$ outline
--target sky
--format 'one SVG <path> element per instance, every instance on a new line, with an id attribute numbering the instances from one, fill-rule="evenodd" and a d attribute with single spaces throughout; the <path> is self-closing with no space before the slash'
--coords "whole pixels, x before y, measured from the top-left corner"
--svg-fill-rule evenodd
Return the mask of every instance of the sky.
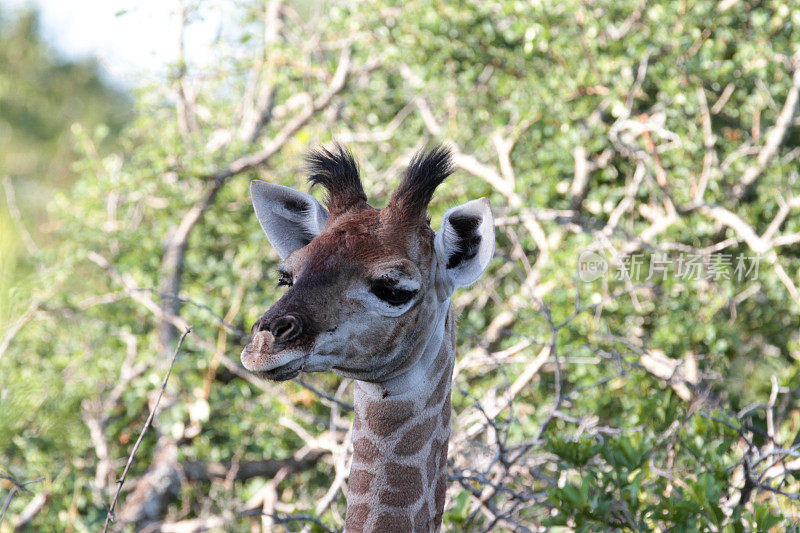
<path id="1" fill-rule="evenodd" d="M 169 64 L 175 60 L 177 47 L 177 18 L 178 0 L 0 0 L 0 8 L 4 11 L 30 6 L 39 8 L 43 37 L 64 56 L 71 59 L 96 57 L 106 70 L 112 81 L 132 87 L 151 80 L 164 72 Z M 186 35 L 187 49 L 199 54 L 211 41 L 219 31 L 220 19 L 212 17 L 189 26 Z"/>

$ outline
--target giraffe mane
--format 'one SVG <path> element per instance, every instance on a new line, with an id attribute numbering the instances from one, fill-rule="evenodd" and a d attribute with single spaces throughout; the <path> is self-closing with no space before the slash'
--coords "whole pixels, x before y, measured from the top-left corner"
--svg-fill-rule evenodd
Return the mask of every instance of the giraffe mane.
<path id="1" fill-rule="evenodd" d="M 392 195 L 388 206 L 395 214 L 395 218 L 403 220 L 426 220 L 427 208 L 437 187 L 453 172 L 452 150 L 444 145 L 438 145 L 428 151 L 422 150 L 418 151 L 411 160 L 401 183 Z"/>
<path id="2" fill-rule="evenodd" d="M 367 206 L 367 198 L 360 179 L 359 167 L 352 153 L 346 148 L 336 142 L 331 149 L 321 147 L 311 151 L 306 159 L 307 169 L 312 186 L 321 185 L 327 190 L 326 206 L 331 215 L 337 215 L 354 208 Z"/>
<path id="3" fill-rule="evenodd" d="M 437 187 L 453 172 L 452 150 L 444 145 L 438 145 L 429 150 L 420 150 L 412 158 L 400 184 L 391 196 L 387 209 L 390 219 L 415 223 L 420 220 L 426 221 L 427 208 Z M 333 217 L 353 209 L 367 208 L 367 198 L 361 182 L 358 164 L 350 150 L 335 142 L 331 148 L 320 147 L 310 152 L 306 160 L 307 169 L 312 186 L 321 185 L 328 191 L 325 203 L 328 210 Z"/>

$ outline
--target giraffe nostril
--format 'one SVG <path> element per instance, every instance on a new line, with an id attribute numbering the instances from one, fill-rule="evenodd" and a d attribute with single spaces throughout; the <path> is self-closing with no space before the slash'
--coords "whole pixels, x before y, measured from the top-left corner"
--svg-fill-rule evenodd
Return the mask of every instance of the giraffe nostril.
<path id="1" fill-rule="evenodd" d="M 288 342 L 298 337 L 302 331 L 302 324 L 299 318 L 292 315 L 286 315 L 273 320 L 269 325 L 269 330 L 278 342 Z"/>
<path id="2" fill-rule="evenodd" d="M 252 329 L 251 334 L 260 332 L 269 331 L 269 322 L 262 317 L 261 316 L 254 324 Z"/>
<path id="3" fill-rule="evenodd" d="M 269 331 L 269 321 L 264 318 L 266 317 L 261 316 L 254 322 L 250 330 L 250 336 L 252 337 L 258 333 Z"/>

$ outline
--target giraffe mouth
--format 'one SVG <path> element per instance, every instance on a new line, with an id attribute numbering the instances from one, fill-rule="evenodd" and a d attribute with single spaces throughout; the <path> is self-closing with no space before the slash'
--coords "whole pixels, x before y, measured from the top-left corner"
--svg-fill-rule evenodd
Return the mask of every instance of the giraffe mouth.
<path id="1" fill-rule="evenodd" d="M 275 381 L 286 381 L 296 377 L 303 371 L 304 362 L 302 358 L 301 358 L 272 369 L 263 371 L 250 371 L 259 377 Z"/>
<path id="2" fill-rule="evenodd" d="M 244 368 L 254 375 L 264 379 L 276 381 L 284 381 L 294 378 L 304 369 L 307 357 L 303 352 L 295 349 L 286 349 L 276 350 L 273 334 L 263 331 L 255 334 L 241 352 L 241 361 Z"/>

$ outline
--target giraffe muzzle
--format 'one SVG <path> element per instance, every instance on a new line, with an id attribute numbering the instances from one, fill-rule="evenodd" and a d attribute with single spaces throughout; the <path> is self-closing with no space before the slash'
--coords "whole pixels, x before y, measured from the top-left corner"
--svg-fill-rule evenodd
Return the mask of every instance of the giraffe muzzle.
<path id="1" fill-rule="evenodd" d="M 285 348 L 285 342 L 279 341 L 269 327 L 258 324 L 258 328 L 242 352 L 241 359 L 243 366 L 249 371 L 262 378 L 279 381 L 290 379 L 296 376 L 302 371 L 305 359 L 302 353 L 290 348 Z M 302 330 L 302 326 L 298 326 L 297 318 L 293 317 L 287 320 L 276 320 L 271 322 L 277 334 L 283 339 L 296 339 Z"/>
<path id="2" fill-rule="evenodd" d="M 262 378 L 281 381 L 293 378 L 301 372 L 306 358 L 304 353 L 296 348 L 295 344 L 302 339 L 305 329 L 302 320 L 294 314 L 288 313 L 273 319 L 268 314 L 262 317 L 254 324 L 252 337 L 242 352 L 241 359 L 243 366 L 249 371 Z"/>

